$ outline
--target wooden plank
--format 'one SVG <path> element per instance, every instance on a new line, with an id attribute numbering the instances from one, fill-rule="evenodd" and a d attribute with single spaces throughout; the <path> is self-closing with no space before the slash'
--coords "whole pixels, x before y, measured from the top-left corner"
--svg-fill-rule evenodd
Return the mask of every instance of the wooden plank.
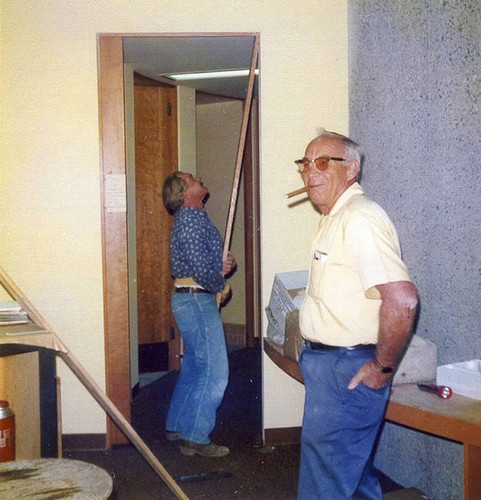
<path id="1" fill-rule="evenodd" d="M 124 90 L 123 59 L 123 37 L 105 37 L 99 36 L 98 42 L 99 101 L 100 127 L 102 214 L 102 234 L 104 289 L 104 312 L 106 364 L 106 392 L 127 419 L 130 420 L 130 351 L 128 311 L 127 230 L 127 213 L 120 207 L 107 208 L 111 201 L 106 188 L 111 176 L 126 176 L 125 147 Z M 127 443 L 125 437 L 111 421 L 107 422 L 107 445 Z"/>
<path id="2" fill-rule="evenodd" d="M 2 267 L 0 267 L 0 283 L 12 298 L 20 304 L 24 310 L 28 311 L 28 314 L 31 320 L 37 325 L 48 331 L 52 331 L 52 330 L 40 313 L 36 309 L 33 305 Z"/>
<path id="3" fill-rule="evenodd" d="M 188 500 L 188 498 L 151 451 L 145 444 L 137 433 L 130 424 L 107 396 L 103 392 L 93 379 L 85 370 L 71 352 L 61 352 L 59 355 L 76 375 L 100 405 L 107 413 L 130 441 L 162 479 L 179 500 Z"/>
<path id="4" fill-rule="evenodd" d="M 254 44 L 251 61 L 246 98 L 245 100 L 240 135 L 238 144 L 236 162 L 234 175 L 225 234 L 224 241 L 223 258 L 226 259 L 230 247 L 233 225 L 237 202 L 238 192 L 240 181 L 242 167 L 242 163 L 248 124 L 252 100 L 252 97 L 259 49 L 259 40 L 257 35 L 254 40 Z"/>
<path id="5" fill-rule="evenodd" d="M 9 360 L 17 357 L 0 358 L 0 372 L 2 376 L 0 380 L 0 395 L 5 395 L 5 399 L 9 398 L 18 409 L 20 427 L 16 430 L 23 435 L 34 432 L 38 438 L 38 455 L 40 455 L 40 404 L 39 373 L 40 365 L 38 359 L 38 353 L 29 353 L 36 356 L 36 363 L 34 358 L 25 358 L 25 371 L 22 363 L 9 364 Z M 50 336 L 56 337 L 52 348 L 66 363 L 95 399 L 111 418 L 113 423 L 118 426 L 118 430 L 130 441 L 165 482 L 171 491 L 181 500 L 188 500 L 188 498 L 179 487 L 135 431 L 122 413 L 101 389 L 95 381 L 56 335 L 52 330 Z M 16 285 L 0 267 L 0 281 L 10 295 L 21 297 L 21 292 Z M 49 326 L 39 313 L 31 306 L 32 310 L 25 308 L 28 314 L 33 315 L 34 311 L 39 325 Z M 38 458 L 36 457 L 23 456 L 24 450 L 20 448 L 21 455 L 16 458 Z M 35 441 L 29 438 L 27 446 L 32 446 Z M 30 376 L 32 369 L 36 375 L 36 380 Z M 36 451 L 28 447 L 27 453 L 33 453 Z M 30 304 L 24 296 L 23 304 Z M 32 391 L 35 391 L 34 397 L 30 396 Z M 38 423 L 32 419 L 38 419 Z"/>
<path id="6" fill-rule="evenodd" d="M 16 440 L 16 460 L 41 458 L 40 405 L 39 376 L 39 360 L 38 351 L 9 356 L 0 357 L 0 399 L 8 401 L 11 408 L 15 414 Z"/>

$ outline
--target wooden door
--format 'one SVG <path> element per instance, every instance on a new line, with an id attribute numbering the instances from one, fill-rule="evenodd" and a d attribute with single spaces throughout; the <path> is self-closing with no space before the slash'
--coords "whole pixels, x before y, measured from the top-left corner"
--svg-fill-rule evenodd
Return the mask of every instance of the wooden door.
<path id="1" fill-rule="evenodd" d="M 155 344 L 161 342 L 169 342 L 173 325 L 170 303 L 171 290 L 173 285 L 169 267 L 169 241 L 172 218 L 166 211 L 162 202 L 162 185 L 167 175 L 178 169 L 177 136 L 177 105 L 176 88 L 168 86 L 136 84 L 134 88 L 135 116 L 135 182 L 136 204 L 137 258 L 138 317 L 138 344 Z"/>

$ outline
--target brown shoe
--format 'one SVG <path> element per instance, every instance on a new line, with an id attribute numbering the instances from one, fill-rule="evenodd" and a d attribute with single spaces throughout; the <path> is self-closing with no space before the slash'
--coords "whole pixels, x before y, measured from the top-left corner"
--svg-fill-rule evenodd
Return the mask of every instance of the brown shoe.
<path id="1" fill-rule="evenodd" d="M 196 454 L 206 457 L 222 457 L 228 455 L 230 452 L 229 448 L 224 446 L 220 446 L 213 443 L 205 444 L 200 444 L 190 441 L 180 440 L 180 450 L 183 455 L 189 456 L 193 456 Z"/>

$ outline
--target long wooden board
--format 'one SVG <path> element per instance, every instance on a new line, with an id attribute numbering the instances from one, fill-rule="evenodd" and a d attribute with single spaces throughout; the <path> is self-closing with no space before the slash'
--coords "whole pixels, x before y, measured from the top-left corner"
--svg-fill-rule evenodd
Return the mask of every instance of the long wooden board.
<path id="1" fill-rule="evenodd" d="M 15 336 L 0 336 L 0 342 L 3 338 L 7 344 L 17 343 L 24 345 L 29 345 L 48 348 L 54 350 L 65 362 L 95 399 L 123 433 L 131 442 L 179 500 L 188 500 L 188 498 L 136 432 L 128 421 L 75 357 L 63 343 L 57 335 L 5 271 L 0 266 L 0 283 L 15 300 L 20 303 L 30 317 L 42 331 L 31 335 L 22 335 L 17 331 Z M 31 325 L 27 325 L 27 332 Z"/>

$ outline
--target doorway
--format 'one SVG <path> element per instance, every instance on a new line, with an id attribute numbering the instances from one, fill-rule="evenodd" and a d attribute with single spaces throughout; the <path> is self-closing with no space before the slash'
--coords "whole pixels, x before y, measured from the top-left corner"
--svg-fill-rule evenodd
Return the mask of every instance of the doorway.
<path id="1" fill-rule="evenodd" d="M 134 38 L 163 39 L 173 44 L 187 43 L 195 46 L 196 41 L 216 38 L 222 47 L 243 39 L 249 39 L 258 43 L 258 34 L 235 34 L 231 35 L 205 34 L 173 34 L 167 35 L 98 35 L 100 127 L 103 209 L 102 229 L 103 233 L 105 342 L 106 364 L 106 393 L 126 417 L 130 420 L 130 397 L 131 385 L 130 362 L 130 331 L 128 262 L 127 241 L 127 212 L 126 203 L 118 200 L 126 197 L 126 128 L 124 108 L 124 40 Z M 244 171 L 244 187 L 246 194 L 246 273 L 246 321 L 252 322 L 247 326 L 250 334 L 248 343 L 260 335 L 260 304 L 259 209 L 258 163 L 256 152 L 255 132 L 251 132 L 254 142 L 245 157 L 254 155 L 253 167 Z M 107 426 L 107 447 L 125 442 L 125 438 L 110 420 Z M 210 56 L 215 55 L 215 51 L 209 51 Z"/>

